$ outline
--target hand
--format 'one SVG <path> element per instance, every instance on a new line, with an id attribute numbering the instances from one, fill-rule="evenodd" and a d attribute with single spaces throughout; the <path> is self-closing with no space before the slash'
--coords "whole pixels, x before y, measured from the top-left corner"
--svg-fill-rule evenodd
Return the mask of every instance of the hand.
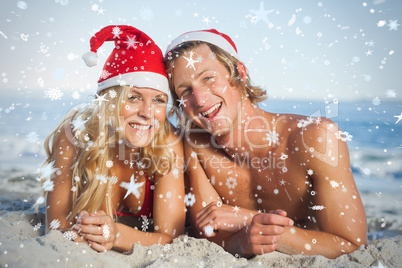
<path id="1" fill-rule="evenodd" d="M 196 218 L 195 223 L 198 229 L 208 236 L 211 237 L 215 236 L 218 231 L 221 230 L 234 233 L 240 231 L 244 227 L 250 225 L 255 212 L 245 209 L 224 204 L 215 201 L 210 203 L 196 214 Z"/>
<path id="2" fill-rule="evenodd" d="M 100 252 L 104 252 L 113 248 L 114 244 L 116 238 L 117 230 L 116 226 L 111 217 L 101 210 L 94 213 L 87 215 L 78 218 L 77 223 L 74 228 L 79 231 L 80 235 L 85 239 L 88 240 L 89 245 L 95 250 Z"/>
<path id="3" fill-rule="evenodd" d="M 280 239 L 285 230 L 285 226 L 293 226 L 294 222 L 290 218 L 286 217 L 287 213 L 282 210 L 275 210 L 268 213 L 263 213 L 255 215 L 252 220 L 250 227 L 249 234 L 249 239 L 252 253 L 258 255 L 266 253 L 273 252 L 277 247 Z"/>

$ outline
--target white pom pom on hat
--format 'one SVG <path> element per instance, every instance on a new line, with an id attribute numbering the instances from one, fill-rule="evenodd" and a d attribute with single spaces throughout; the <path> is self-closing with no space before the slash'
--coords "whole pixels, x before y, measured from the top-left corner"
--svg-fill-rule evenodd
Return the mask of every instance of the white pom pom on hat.
<path id="1" fill-rule="evenodd" d="M 92 67 L 97 65 L 98 63 L 98 57 L 96 53 L 92 51 L 88 51 L 90 52 L 86 52 L 82 57 L 82 58 L 88 67 Z"/>

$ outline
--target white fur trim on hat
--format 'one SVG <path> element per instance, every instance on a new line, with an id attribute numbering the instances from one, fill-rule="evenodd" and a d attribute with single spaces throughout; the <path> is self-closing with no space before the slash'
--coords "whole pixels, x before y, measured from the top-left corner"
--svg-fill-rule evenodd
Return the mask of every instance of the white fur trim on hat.
<path id="1" fill-rule="evenodd" d="M 217 34 L 209 32 L 201 31 L 198 31 L 194 32 L 190 32 L 182 35 L 173 40 L 168 47 L 166 51 L 166 54 L 172 50 L 180 44 L 189 41 L 201 41 L 205 42 L 210 43 L 217 46 L 231 54 L 234 57 L 238 59 L 238 55 L 236 51 L 230 43 L 223 37 Z"/>
<path id="2" fill-rule="evenodd" d="M 169 88 L 168 81 L 166 77 L 160 74 L 152 72 L 146 72 L 139 71 L 135 72 L 125 73 L 120 75 L 109 78 L 98 84 L 97 94 L 101 91 L 106 88 L 114 86 L 121 86 L 128 85 L 138 87 L 145 87 L 155 89 L 160 91 L 169 95 Z"/>

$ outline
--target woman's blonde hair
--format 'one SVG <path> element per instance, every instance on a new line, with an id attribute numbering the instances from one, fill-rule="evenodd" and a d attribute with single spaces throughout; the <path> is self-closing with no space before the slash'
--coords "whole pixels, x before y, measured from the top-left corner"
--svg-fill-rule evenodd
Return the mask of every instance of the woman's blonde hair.
<path id="1" fill-rule="evenodd" d="M 73 197 L 72 208 L 71 212 L 68 217 L 69 222 L 75 222 L 75 218 L 81 210 L 85 210 L 91 213 L 101 209 L 106 209 L 106 213 L 114 219 L 111 201 L 111 187 L 112 181 L 108 179 L 106 183 L 101 183 L 105 180 L 95 179 L 99 176 L 104 176 L 103 178 L 111 178 L 112 176 L 110 169 L 107 167 L 106 162 L 111 159 L 109 155 L 109 149 L 116 147 L 116 143 L 121 146 L 126 146 L 122 140 L 120 115 L 122 108 L 127 100 L 130 93 L 130 86 L 116 86 L 105 89 L 98 95 L 105 99 L 104 101 L 100 100 L 83 108 L 74 109 L 70 111 L 54 130 L 46 139 L 44 144 L 47 157 L 43 165 L 44 166 L 52 163 L 55 159 L 54 153 L 60 141 L 60 137 L 63 132 L 74 146 L 75 152 L 71 174 L 72 184 L 75 190 L 72 193 Z M 167 147 L 164 139 L 170 134 L 171 127 L 169 121 L 166 119 L 158 132 L 154 137 L 149 145 L 139 149 L 139 161 L 146 159 L 151 160 L 146 168 L 146 172 L 151 176 L 155 172 L 162 174 L 168 173 L 172 167 L 174 157 Z M 85 130 L 73 129 L 73 122 L 78 119 L 85 122 Z M 157 157 L 160 161 L 155 161 Z M 101 207 L 104 203 L 105 207 Z"/>
<path id="2" fill-rule="evenodd" d="M 240 78 L 240 74 L 237 68 L 237 65 L 240 61 L 236 58 L 232 56 L 227 52 L 219 47 L 209 43 L 201 41 L 188 41 L 183 43 L 182 43 L 169 52 L 167 54 L 165 58 L 165 70 L 168 75 L 169 86 L 172 98 L 173 106 L 167 115 L 171 116 L 175 114 L 179 120 L 180 124 L 187 126 L 189 120 L 185 114 L 179 108 L 178 96 L 176 94 L 173 82 L 173 73 L 174 65 L 177 59 L 189 51 L 193 50 L 204 44 L 208 46 L 212 52 L 214 57 L 227 69 L 230 75 L 229 80 L 230 85 L 239 90 L 243 97 L 247 98 L 255 105 L 259 102 L 264 100 L 267 98 L 266 91 L 259 87 L 251 85 L 251 80 L 247 72 L 247 78 L 245 82 Z M 191 127 L 196 127 L 195 124 L 191 124 Z"/>

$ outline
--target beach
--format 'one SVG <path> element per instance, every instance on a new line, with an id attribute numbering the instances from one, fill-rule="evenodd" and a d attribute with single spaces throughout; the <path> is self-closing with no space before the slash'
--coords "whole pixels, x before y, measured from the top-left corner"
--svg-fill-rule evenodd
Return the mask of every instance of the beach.
<path id="1" fill-rule="evenodd" d="M 402 196 L 397 192 L 361 192 L 362 199 L 365 207 L 368 221 L 368 230 L 369 244 L 367 248 L 363 246 L 353 253 L 341 256 L 336 259 L 328 259 L 322 256 L 288 255 L 277 252 L 265 254 L 251 259 L 239 258 L 225 252 L 222 247 L 203 239 L 198 239 L 184 235 L 175 239 L 172 244 L 164 245 L 155 245 L 148 247 L 135 245 L 129 253 L 122 253 L 111 251 L 104 253 L 98 253 L 87 245 L 75 243 L 68 240 L 58 231 L 54 231 L 44 234 L 45 209 L 42 205 L 38 213 L 34 213 L 33 205 L 41 194 L 41 189 L 35 174 L 14 169 L 1 171 L 0 210 L 0 267 L 400 267 L 402 263 Z"/>

